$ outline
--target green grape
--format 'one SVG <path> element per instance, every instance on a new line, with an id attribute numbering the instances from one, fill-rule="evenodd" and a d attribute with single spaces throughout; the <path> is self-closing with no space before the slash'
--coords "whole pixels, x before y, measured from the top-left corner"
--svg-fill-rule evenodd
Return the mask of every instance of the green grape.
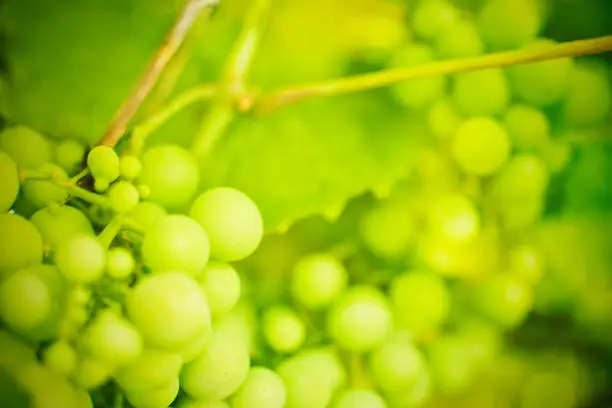
<path id="1" fill-rule="evenodd" d="M 161 220 L 164 219 L 167 214 L 166 210 L 158 204 L 148 201 L 140 201 L 133 210 L 129 212 L 129 215 L 139 226 L 143 227 L 146 232 L 155 224 Z"/>
<path id="2" fill-rule="evenodd" d="M 467 116 L 492 116 L 502 112 L 508 104 L 510 99 L 510 92 L 504 72 L 500 69 L 494 68 L 464 73 L 456 76 L 452 94 L 452 99 L 459 112 Z"/>
<path id="3" fill-rule="evenodd" d="M 71 139 L 60 142 L 56 147 L 54 153 L 55 162 L 65 171 L 69 174 L 73 174 L 75 171 L 81 164 L 85 155 L 85 146 L 75 140 L 69 140 Z"/>
<path id="4" fill-rule="evenodd" d="M 421 353 L 406 335 L 402 334 L 397 334 L 386 341 L 373 351 L 369 358 L 369 372 L 372 379 L 378 387 L 386 392 L 397 392 L 414 387 L 418 382 L 419 378 L 423 375 L 425 368 L 425 362 L 424 357 Z"/>
<path id="5" fill-rule="evenodd" d="M 425 107 L 443 93 L 446 83 L 446 76 L 434 76 L 432 77 L 415 79 L 404 81 L 392 87 L 392 91 L 400 103 L 410 108 L 420 109 Z M 427 45 L 418 43 L 414 43 L 403 47 L 395 52 L 390 62 L 390 68 L 402 68 L 416 66 L 433 61 L 434 60 L 433 51 L 431 47 Z"/>
<path id="6" fill-rule="evenodd" d="M 508 253 L 508 271 L 525 280 L 526 283 L 535 284 L 540 281 L 544 274 L 545 264 L 543 255 L 534 247 L 522 245 L 512 248 Z"/>
<path id="7" fill-rule="evenodd" d="M 108 180 L 99 178 L 95 180 L 94 185 L 94 190 L 98 193 L 102 193 L 106 192 L 109 188 L 110 187 L 110 183 Z"/>
<path id="8" fill-rule="evenodd" d="M 68 177 L 62 168 L 53 164 L 46 163 L 39 167 L 38 171 L 51 177 L 53 181 L 29 179 L 24 181 L 21 188 L 23 194 L 25 198 L 39 208 L 45 207 L 51 203 L 60 202 L 65 202 L 68 198 L 68 193 L 66 188 L 57 185 L 54 181 L 67 181 Z"/>
<path id="9" fill-rule="evenodd" d="M 465 20 L 456 20 L 442 29 L 435 38 L 435 42 L 437 53 L 441 59 L 455 59 L 469 57 L 479 55 L 484 51 L 484 47 L 477 31 L 473 23 Z"/>
<path id="10" fill-rule="evenodd" d="M 176 408 L 231 408 L 227 402 L 221 401 L 202 401 L 194 400 L 187 398 L 180 400 Z"/>
<path id="11" fill-rule="evenodd" d="M 106 251 L 102 244 L 97 237 L 87 234 L 82 234 L 73 235 L 58 245 L 54 258 L 57 267 L 66 278 L 72 281 L 82 283 L 89 283 L 95 281 L 103 274 L 106 260 Z"/>
<path id="12" fill-rule="evenodd" d="M 19 381 L 24 388 L 28 390 L 31 399 L 29 407 L 34 408 L 54 408 L 58 407 L 77 408 L 77 393 L 75 389 L 66 379 L 66 378 L 39 364 L 30 364 L 25 367 L 19 376 Z"/>
<path id="13" fill-rule="evenodd" d="M 125 213 L 134 209 L 138 203 L 140 198 L 138 190 L 132 183 L 121 180 L 111 186 L 108 192 L 108 196 L 111 208 L 118 213 Z"/>
<path id="14" fill-rule="evenodd" d="M 45 281 L 30 269 L 23 269 L 15 272 L 4 279 L 0 284 L 0 316 L 7 325 L 17 331 L 26 331 L 38 327 L 47 319 L 51 312 L 53 299 L 51 290 Z"/>
<path id="15" fill-rule="evenodd" d="M 609 115 L 611 106 L 611 95 L 609 74 L 606 76 L 605 68 L 598 69 L 592 69 L 588 66 L 582 65 L 577 65 L 573 71 L 569 81 L 569 87 L 564 104 L 564 118 L 568 125 L 573 126 L 585 126 L 595 124 L 603 120 Z"/>
<path id="16" fill-rule="evenodd" d="M 496 176 L 492 183 L 491 192 L 494 196 L 498 205 L 509 208 L 514 205 L 541 199 L 546 190 L 549 180 L 549 174 L 545 165 L 539 157 L 531 154 L 520 154 L 513 157 L 501 170 Z"/>
<path id="17" fill-rule="evenodd" d="M 134 360 L 128 364 L 118 368 L 114 374 L 114 378 L 123 389 L 135 391 L 148 390 L 161 386 L 171 381 L 179 375 L 183 362 L 180 354 L 175 352 L 151 349 L 144 349 L 140 355 Z"/>
<path id="18" fill-rule="evenodd" d="M 168 272 L 147 277 L 138 282 L 128 294 L 126 302 L 127 315 L 141 333 L 148 344 L 163 348 L 174 348 L 184 346 L 197 335 L 205 330 L 209 331 L 211 324 L 210 313 L 206 298 L 198 283 L 190 277 L 180 272 Z"/>
<path id="19" fill-rule="evenodd" d="M 115 369 L 115 368 L 106 362 L 102 362 L 90 357 L 85 357 L 80 360 L 72 377 L 78 385 L 88 390 L 97 388 L 106 383 L 111 377 Z"/>
<path id="20" fill-rule="evenodd" d="M 413 387 L 400 390 L 396 392 L 388 392 L 385 394 L 388 403 L 391 408 L 415 408 L 423 406 L 426 400 L 429 398 L 433 388 L 431 376 L 428 369 L 424 367 L 423 371 L 419 377 Z"/>
<path id="21" fill-rule="evenodd" d="M 231 404 L 232 408 L 281 408 L 285 406 L 286 398 L 286 390 L 282 379 L 276 372 L 264 367 L 252 367 L 243 383 L 231 399 Z"/>
<path id="22" fill-rule="evenodd" d="M 268 345 L 277 352 L 282 353 L 290 353 L 299 349 L 304 342 L 306 337 L 306 329 L 304 324 L 296 312 L 287 307 L 279 306 L 274 306 L 264 310 L 261 322 L 263 335 Z"/>
<path id="23" fill-rule="evenodd" d="M 45 366 L 58 373 L 64 375 L 68 375 L 76 369 L 78 361 L 78 356 L 76 351 L 73 346 L 66 342 L 61 340 L 59 341 L 55 341 L 44 350 L 42 359 Z"/>
<path id="24" fill-rule="evenodd" d="M 549 171 L 553 174 L 559 173 L 566 169 L 573 157 L 574 150 L 572 144 L 565 142 L 552 140 L 540 150 L 540 157 L 547 166 Z"/>
<path id="25" fill-rule="evenodd" d="M 100 179 L 106 182 L 111 183 L 119 177 L 119 157 L 113 148 L 103 145 L 97 145 L 87 154 L 87 164 L 91 174 L 96 180 Z"/>
<path id="26" fill-rule="evenodd" d="M 531 288 L 527 286 L 521 278 L 510 274 L 497 274 L 490 277 L 476 288 L 475 299 L 476 304 L 481 313 L 494 322 L 504 327 L 515 327 L 523 321 L 531 309 L 533 301 L 533 297 Z"/>
<path id="27" fill-rule="evenodd" d="M 326 408 L 331 401 L 334 393 L 337 389 L 343 386 L 346 380 L 346 372 L 338 356 L 329 350 L 321 349 L 311 349 L 302 351 L 298 354 L 280 363 L 276 370 L 284 381 L 286 392 L 286 408 Z"/>
<path id="28" fill-rule="evenodd" d="M 386 408 L 388 407 L 384 399 L 379 394 L 372 390 L 362 389 L 349 389 L 351 390 L 344 391 L 338 398 L 332 406 L 334 408 Z"/>
<path id="29" fill-rule="evenodd" d="M 469 199 L 463 195 L 455 194 L 449 194 L 439 198 L 428 211 L 428 226 L 430 231 L 452 240 L 466 240 L 476 235 L 480 229 L 480 218 L 477 210 Z"/>
<path id="30" fill-rule="evenodd" d="M 493 49 L 499 50 L 519 48 L 535 39 L 541 27 L 541 17 L 536 2 L 529 0 L 490 0 L 485 4 L 478 17 L 478 25 L 479 31 L 484 41 Z"/>
<path id="31" fill-rule="evenodd" d="M 0 212 L 5 213 L 10 209 L 17 198 L 19 192 L 20 186 L 19 176 L 16 164 L 10 156 L 4 152 L 0 150 Z"/>
<path id="32" fill-rule="evenodd" d="M 536 106 L 547 106 L 559 101 L 566 95 L 574 67 L 572 59 L 568 58 L 561 58 L 546 61 L 514 66 L 510 67 L 506 69 L 513 93 L 519 99 Z M 557 43 L 555 41 L 547 39 L 540 39 L 528 46 L 529 49 L 534 49 L 547 47 Z"/>
<path id="33" fill-rule="evenodd" d="M 170 145 L 158 145 L 147 150 L 142 158 L 142 168 L 139 178 L 139 183 L 146 185 L 151 189 L 148 198 L 170 210 L 180 209 L 189 203 L 196 191 L 200 180 L 198 165 L 194 157 L 186 150 L 178 146 Z"/>
<path id="34" fill-rule="evenodd" d="M 234 338 L 232 332 L 217 329 L 213 332 L 207 347 L 201 355 L 191 362 L 185 365 L 181 374 L 181 385 L 186 394 L 192 398 L 206 400 L 221 400 L 233 394 L 245 380 L 249 371 L 250 359 L 248 352 L 241 340 Z"/>
<path id="35" fill-rule="evenodd" d="M 94 231 L 90 221 L 83 213 L 76 208 L 64 205 L 59 205 L 55 206 L 48 206 L 38 211 L 30 217 L 30 222 L 35 225 L 42 237 L 44 244 L 52 249 L 56 248 L 63 242 L 78 234 L 93 234 Z"/>
<path id="36" fill-rule="evenodd" d="M 203 332 L 199 334 L 193 339 L 184 347 L 181 350 L 181 355 L 184 363 L 188 363 L 192 361 L 196 358 L 200 356 L 207 346 L 208 345 L 209 337 L 208 333 L 205 329 Z"/>
<path id="37" fill-rule="evenodd" d="M 158 408 L 170 406 L 177 396 L 179 392 L 180 383 L 178 377 L 175 378 L 166 383 L 151 389 L 143 390 L 134 390 L 126 389 L 125 394 L 127 401 L 135 408 Z"/>
<path id="38" fill-rule="evenodd" d="M 476 117 L 467 120 L 461 125 L 455 134 L 452 143 L 451 150 L 454 158 L 465 173 L 473 175 L 484 176 L 494 174 L 505 163 L 509 156 L 511 148 L 508 135 L 502 126 L 496 120 L 486 117 Z"/>
<path id="39" fill-rule="evenodd" d="M 141 184 L 140 184 L 136 186 L 140 195 L 141 198 L 148 198 L 150 195 L 151 191 L 149 186 Z"/>
<path id="40" fill-rule="evenodd" d="M 133 180 L 137 178 L 140 174 L 142 170 L 142 164 L 139 158 L 135 156 L 125 155 L 120 157 L 119 165 L 120 171 L 121 176 L 128 180 Z"/>
<path id="41" fill-rule="evenodd" d="M 0 149 L 8 154 L 15 162 L 20 167 L 35 170 L 42 165 L 52 161 L 51 145 L 42 135 L 34 130 L 24 126 L 5 127 L 0 133 Z"/>
<path id="42" fill-rule="evenodd" d="M 337 259 L 330 255 L 326 254 L 311 254 L 300 259 L 295 265 L 292 272 L 290 286 L 290 290 L 293 297 L 300 303 L 312 309 L 320 309 L 325 307 L 342 293 L 347 286 L 348 276 L 344 267 Z"/>
<path id="43" fill-rule="evenodd" d="M 263 236 L 263 221 L 260 213 L 255 203 L 243 193 L 235 189 L 224 187 L 217 187 L 209 190 L 198 196 L 193 203 L 189 213 L 191 217 L 198 221 L 209 235 L 211 243 L 211 256 L 215 259 L 221 261 L 238 261 L 252 254 L 258 246 Z"/>
<path id="44" fill-rule="evenodd" d="M 106 258 L 106 272 L 108 276 L 114 279 L 125 279 L 131 276 L 135 269 L 135 261 L 130 250 L 123 247 L 113 247 L 108 250 Z"/>
<path id="45" fill-rule="evenodd" d="M 207 233 L 196 221 L 184 215 L 178 214 L 166 216 L 146 231 L 142 244 L 141 251 L 144 264 L 155 272 L 162 272 L 170 270 L 179 270 L 194 275 L 201 274 L 209 259 L 210 249 L 209 239 Z"/>
<path id="46" fill-rule="evenodd" d="M 32 223 L 20 216 L 15 214 L 0 214 L 0 274 L 4 274 L 18 268 L 33 264 L 40 263 L 43 258 L 43 240 L 40 234 Z"/>
<path id="47" fill-rule="evenodd" d="M 85 334 L 88 350 L 92 356 L 101 361 L 107 362 L 114 366 L 119 366 L 131 362 L 139 356 L 143 349 L 143 342 L 139 333 L 131 323 L 121 316 L 108 308 L 99 312 L 87 329 Z"/>
<path id="48" fill-rule="evenodd" d="M 255 340 L 255 326 L 257 318 L 254 310 L 252 306 L 246 302 L 241 301 L 228 313 L 220 317 L 215 321 L 213 323 L 213 330 L 231 333 L 231 336 L 235 339 L 241 342 L 246 351 L 250 351 Z"/>
<path id="49" fill-rule="evenodd" d="M 505 128 L 514 146 L 521 150 L 539 149 L 549 143 L 550 135 L 550 124 L 546 115 L 541 111 L 530 106 L 520 104 L 516 104 L 508 108 L 504 115 L 503 122 Z"/>
<path id="50" fill-rule="evenodd" d="M 426 0 L 421 2 L 414 12 L 410 26 L 417 35 L 425 39 L 432 40 L 441 32 L 460 18 L 460 12 L 456 7 L 450 3 L 444 0 Z"/>
<path id="51" fill-rule="evenodd" d="M 412 271 L 398 276 L 392 280 L 390 288 L 390 298 L 396 310 L 396 315 L 400 324 L 414 334 L 419 336 L 428 334 L 432 331 L 437 331 L 447 318 L 450 311 L 450 295 L 443 279 L 439 276 L 430 272 L 418 271 Z"/>
<path id="52" fill-rule="evenodd" d="M 230 311 L 237 303 L 240 297 L 241 289 L 241 283 L 239 275 L 231 265 L 224 263 L 213 262 L 208 264 L 201 275 L 198 280 L 206 296 L 213 317 L 222 315 Z"/>
<path id="53" fill-rule="evenodd" d="M 447 139 L 452 136 L 460 125 L 463 119 L 457 111 L 455 107 L 451 102 L 450 98 L 444 97 L 437 100 L 431 107 L 428 113 L 428 123 L 430 129 L 434 135 L 441 139 Z"/>
<path id="54" fill-rule="evenodd" d="M 389 306 L 383 295 L 373 287 L 361 286 L 354 286 L 346 291 L 331 307 L 327 316 L 327 330 L 334 341 L 339 347 L 353 351 L 368 351 L 379 345 L 390 333 L 392 329 L 392 314 Z"/>

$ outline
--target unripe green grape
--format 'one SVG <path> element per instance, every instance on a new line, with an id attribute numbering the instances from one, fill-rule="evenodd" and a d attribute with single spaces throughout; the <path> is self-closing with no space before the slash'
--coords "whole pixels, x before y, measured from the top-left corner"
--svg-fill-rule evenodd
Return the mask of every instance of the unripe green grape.
<path id="1" fill-rule="evenodd" d="M 545 265 L 543 254 L 542 254 L 534 247 L 522 245 L 524 246 L 513 247 L 507 254 L 508 260 L 508 271 L 523 279 L 526 283 L 535 284 L 539 282 L 544 275 Z"/>
<path id="2" fill-rule="evenodd" d="M 149 186 L 142 184 L 140 184 L 136 186 L 141 198 L 147 198 L 150 196 L 151 192 L 151 190 Z"/>
<path id="3" fill-rule="evenodd" d="M 261 322 L 263 335 L 269 346 L 277 352 L 282 353 L 290 353 L 299 349 L 304 342 L 306 337 L 306 329 L 304 324 L 296 312 L 287 307 L 279 306 L 274 306 L 264 310 Z"/>
<path id="4" fill-rule="evenodd" d="M 140 201 L 133 210 L 129 212 L 129 216 L 140 226 L 146 231 L 147 231 L 156 223 L 165 218 L 167 211 L 160 205 L 150 201 Z"/>
<path id="5" fill-rule="evenodd" d="M 139 333 L 131 323 L 121 316 L 108 308 L 99 312 L 87 329 L 85 336 L 88 350 L 92 356 L 101 361 L 106 362 L 114 366 L 120 366 L 135 360 L 141 353 L 143 349 L 143 341 Z"/>
<path id="6" fill-rule="evenodd" d="M 131 276 L 135 269 L 135 261 L 130 250 L 122 247 L 113 247 L 108 250 L 106 260 L 106 271 L 107 275 L 114 279 L 125 279 Z"/>
<path id="7" fill-rule="evenodd" d="M 398 276 L 392 280 L 390 288 L 390 296 L 399 324 L 415 335 L 422 336 L 437 332 L 441 326 L 446 320 L 450 312 L 450 305 L 451 301 L 449 292 L 443 279 L 439 276 L 430 272 L 420 271 L 412 271 Z"/>
<path id="8" fill-rule="evenodd" d="M 142 170 L 142 164 L 139 158 L 135 156 L 125 155 L 120 157 L 120 161 L 119 163 L 121 176 L 128 180 L 133 180 L 137 178 L 140 174 Z"/>
<path id="9" fill-rule="evenodd" d="M 443 97 L 434 102 L 434 103 L 429 110 L 428 115 L 428 123 L 431 130 L 434 135 L 441 139 L 449 139 L 460 125 L 463 119 L 457 111 L 455 107 L 447 97 Z"/>
<path id="10" fill-rule="evenodd" d="M 53 202 L 57 202 L 62 203 L 68 199 L 68 191 L 63 187 L 57 185 L 55 181 L 65 181 L 69 178 L 62 168 L 53 164 L 47 163 L 40 166 L 37 170 L 42 173 L 51 177 L 53 181 L 31 179 L 25 180 L 21 187 L 24 197 L 38 207 L 41 208 L 46 206 Z"/>
<path id="11" fill-rule="evenodd" d="M 187 345 L 181 349 L 181 356 L 184 363 L 188 363 L 194 360 L 202 354 L 206 348 L 208 344 L 209 340 L 209 334 L 205 329 L 202 333 L 198 334 L 195 338 L 191 339 Z"/>
<path id="12" fill-rule="evenodd" d="M 469 199 L 462 195 L 456 194 L 450 194 L 440 197 L 428 211 L 428 224 L 429 230 L 442 236 L 454 240 L 464 240 L 472 237 L 480 231 L 480 217 L 477 210 Z"/>
<path id="13" fill-rule="evenodd" d="M 30 400 L 29 407 L 38 408 L 43 408 L 66 407 L 75 408 L 75 403 L 77 403 L 77 394 L 75 389 L 72 385 L 66 378 L 51 370 L 39 364 L 26 364 L 17 377 L 20 383 L 28 392 L 30 396 Z"/>
<path id="14" fill-rule="evenodd" d="M 170 145 L 158 145 L 147 150 L 142 158 L 142 169 L 138 180 L 140 184 L 147 185 L 150 189 L 149 199 L 161 205 L 170 210 L 182 209 L 191 199 L 195 193 L 200 180 L 198 164 L 190 152 L 178 146 Z"/>
<path id="15" fill-rule="evenodd" d="M 44 244 L 52 249 L 56 249 L 60 244 L 75 235 L 82 234 L 93 234 L 94 230 L 87 216 L 77 209 L 66 205 L 49 206 L 42 209 L 33 214 L 30 220 L 36 227 L 42 236 Z"/>
<path id="16" fill-rule="evenodd" d="M 118 368 L 114 374 L 114 378 L 123 389 L 129 389 L 133 391 L 148 390 L 161 386 L 169 382 L 179 375 L 183 362 L 180 354 L 176 352 L 153 349 L 144 349 L 142 353 L 134 360 L 128 364 Z"/>
<path id="17" fill-rule="evenodd" d="M 374 350 L 369 357 L 369 372 L 372 379 L 378 387 L 386 392 L 396 392 L 414 387 L 418 382 L 420 376 L 422 376 L 425 370 L 425 360 L 423 355 L 419 349 L 411 342 L 409 337 L 404 333 L 398 333 L 390 338 Z"/>
<path id="18" fill-rule="evenodd" d="M 125 389 L 125 396 L 128 402 L 135 408 L 145 408 L 168 407 L 176 398 L 179 392 L 180 385 L 178 377 L 176 377 L 167 383 L 158 386 L 152 389 L 144 390 L 135 390 Z"/>
<path id="19" fill-rule="evenodd" d="M 392 90 L 398 101 L 408 107 L 417 109 L 426 107 L 428 105 L 444 91 L 446 83 L 446 76 L 435 76 L 428 78 L 421 78 L 404 81 L 392 87 Z M 390 68 L 400 68 L 416 66 L 433 61 L 434 59 L 432 47 L 424 44 L 414 43 L 406 46 L 396 51 L 393 55 L 390 64 Z"/>
<path id="20" fill-rule="evenodd" d="M 432 379 L 428 369 L 424 368 L 413 387 L 412 387 L 395 392 L 389 392 L 385 393 L 386 400 L 391 408 L 414 408 L 422 406 L 429 398 L 433 391 Z"/>
<path id="21" fill-rule="evenodd" d="M 327 319 L 327 331 L 337 345 L 343 349 L 360 352 L 369 351 L 379 345 L 391 332 L 393 324 L 391 310 L 384 296 L 373 287 L 357 286 L 349 289 L 332 305 L 328 312 Z"/>
<path id="22" fill-rule="evenodd" d="M 89 390 L 97 388 L 106 383 L 111 377 L 115 369 L 113 366 L 106 362 L 103 362 L 89 356 L 80 360 L 72 376 L 74 380 L 79 386 Z"/>
<path id="23" fill-rule="evenodd" d="M 88 153 L 87 160 L 87 165 L 94 179 L 100 179 L 111 183 L 119 177 L 119 157 L 113 148 L 103 145 L 97 145 Z"/>
<path id="24" fill-rule="evenodd" d="M 320 309 L 327 306 L 343 292 L 347 285 L 348 279 L 347 273 L 344 267 L 337 259 L 330 255 L 324 254 L 313 254 L 301 258 L 295 265 L 291 277 L 290 290 L 294 298 L 300 303 L 311 309 Z"/>
<path id="25" fill-rule="evenodd" d="M 183 398 L 176 406 L 176 408 L 231 408 L 227 402 L 223 401 L 207 401 L 195 400 L 188 398 Z"/>
<path id="26" fill-rule="evenodd" d="M 0 133 L 0 149 L 8 154 L 15 162 L 19 166 L 27 169 L 36 170 L 42 165 L 51 162 L 52 153 L 50 144 L 43 135 L 32 129 L 24 126 L 14 126 L 5 128 Z"/>
<path id="27" fill-rule="evenodd" d="M 605 68 L 596 69 L 583 65 L 577 65 L 573 71 L 569 81 L 569 88 L 564 103 L 564 118 L 569 126 L 585 126 L 592 125 L 604 120 L 610 114 L 611 102 L 611 95 L 609 74 L 606 76 Z"/>
<path id="28" fill-rule="evenodd" d="M 15 272 L 4 279 L 0 284 L 0 317 L 6 325 L 19 332 L 33 329 L 43 324 L 49 316 L 51 312 L 53 299 L 53 294 L 47 283 L 40 277 L 30 269 L 23 269 Z"/>
<path id="29" fill-rule="evenodd" d="M 13 270 L 33 264 L 40 263 L 43 258 L 43 240 L 35 225 L 19 215 L 0 214 L 0 274 L 5 274 Z"/>
<path id="30" fill-rule="evenodd" d="M 66 342 L 59 340 L 61 341 L 56 341 L 50 345 L 44 350 L 42 359 L 45 366 L 58 373 L 64 375 L 68 375 L 76 369 L 78 361 L 78 356 L 76 351 L 73 346 Z"/>
<path id="31" fill-rule="evenodd" d="M 448 25 L 436 35 L 435 41 L 437 53 L 441 59 L 452 59 L 476 56 L 480 54 L 484 51 L 484 47 L 477 31 L 473 24 L 466 20 L 457 20 Z"/>
<path id="32" fill-rule="evenodd" d="M 71 281 L 81 283 L 89 283 L 95 281 L 103 274 L 106 258 L 106 251 L 102 244 L 97 237 L 87 234 L 79 234 L 72 236 L 58 245 L 54 258 L 57 267 L 64 276 Z"/>
<path id="33" fill-rule="evenodd" d="M 508 207 L 523 202 L 541 198 L 545 192 L 549 181 L 549 174 L 545 165 L 539 157 L 532 154 L 520 154 L 513 157 L 501 170 L 495 177 L 491 186 L 491 192 L 497 200 L 498 205 L 502 205 Z"/>
<path id="34" fill-rule="evenodd" d="M 478 17 L 478 27 L 484 41 L 492 48 L 497 50 L 512 49 L 517 49 L 534 40 L 540 29 L 541 25 L 541 17 L 536 2 L 529 0 L 490 0 L 485 4 Z"/>
<path id="35" fill-rule="evenodd" d="M 430 345 L 428 349 L 428 362 L 438 393 L 455 395 L 465 390 L 472 382 L 477 372 L 474 363 L 474 358 L 473 351 L 470 344 L 465 341 L 460 335 L 450 334 L 439 338 Z"/>
<path id="36" fill-rule="evenodd" d="M 60 142 L 55 149 L 55 162 L 69 174 L 72 174 L 81 164 L 85 155 L 85 146 L 75 140 L 69 140 L 71 139 Z"/>
<path id="37" fill-rule="evenodd" d="M 508 104 L 510 99 L 510 92 L 504 72 L 500 69 L 495 68 L 469 72 L 457 75 L 453 88 L 452 99 L 459 112 L 467 116 L 491 116 L 502 112 Z"/>
<path id="38" fill-rule="evenodd" d="M 535 106 L 548 106 L 561 100 L 566 94 L 569 86 L 574 65 L 571 58 L 562 58 L 545 61 L 513 66 L 506 69 L 513 93 L 519 99 Z M 547 39 L 539 39 L 527 47 L 530 49 L 535 49 L 550 46 L 557 43 L 555 41 Z"/>
<path id="39" fill-rule="evenodd" d="M 132 183 L 121 180 L 111 186 L 108 192 L 108 196 L 111 208 L 116 212 L 121 213 L 125 213 L 134 209 L 138 203 L 140 199 L 139 193 L 136 187 Z"/>
<path id="40" fill-rule="evenodd" d="M 361 389 L 352 389 L 343 392 L 338 398 L 332 406 L 334 408 L 386 408 L 388 407 L 384 399 L 373 390 Z"/>
<path id="41" fill-rule="evenodd" d="M 503 119 L 503 123 L 515 147 L 521 150 L 539 149 L 549 143 L 550 135 L 550 124 L 546 115 L 541 111 L 527 105 L 516 104 L 508 108 Z"/>
<path id="42" fill-rule="evenodd" d="M 263 236 L 263 221 L 257 205 L 245 194 L 235 189 L 226 187 L 219 187 L 208 190 L 196 198 L 188 214 L 199 223 L 207 233 L 210 239 L 211 249 L 211 257 L 216 260 L 228 262 L 241 260 L 252 254 L 258 246 Z"/>
<path id="43" fill-rule="evenodd" d="M 10 156 L 4 152 L 0 150 L 0 212 L 5 213 L 10 209 L 17 198 L 19 192 L 20 186 L 19 176 L 16 164 Z"/>
<path id="44" fill-rule="evenodd" d="M 502 126 L 496 120 L 486 117 L 476 117 L 467 120 L 461 125 L 455 134 L 452 142 L 451 151 L 454 158 L 465 173 L 480 176 L 485 176 L 494 174 L 506 161 L 510 154 L 510 144 L 508 135 Z"/>
<path id="45" fill-rule="evenodd" d="M 195 280 L 181 272 L 166 272 L 161 274 L 149 276 L 139 281 L 132 289 L 127 297 L 126 304 L 127 316 L 140 332 L 147 343 L 162 348 L 173 348 L 185 346 L 193 338 L 204 331 L 210 331 L 211 325 L 211 317 L 205 295 Z"/>
<path id="46" fill-rule="evenodd" d="M 98 193 L 102 193 L 106 192 L 109 188 L 110 186 L 110 182 L 106 179 L 99 178 L 94 181 L 94 190 Z"/>
<path id="47" fill-rule="evenodd" d="M 574 150 L 572 144 L 561 141 L 551 141 L 541 149 L 540 156 L 545 164 L 547 165 L 549 171 L 553 174 L 559 173 L 566 169 L 573 157 Z"/>
<path id="48" fill-rule="evenodd" d="M 194 275 L 201 274 L 209 259 L 210 247 L 208 236 L 198 222 L 184 215 L 174 214 L 166 216 L 146 231 L 142 244 L 141 251 L 144 264 L 155 272 L 160 272 L 176 270 Z"/>
<path id="49" fill-rule="evenodd" d="M 522 323 L 531 309 L 533 302 L 533 296 L 532 289 L 520 278 L 511 274 L 497 274 L 490 277 L 476 288 L 475 301 L 479 311 L 494 323 L 506 328 L 512 328 Z"/>
<path id="50" fill-rule="evenodd" d="M 284 408 L 286 400 L 286 390 L 282 379 L 276 372 L 264 367 L 252 367 L 249 371 L 245 380 L 238 390 L 231 398 L 231 404 L 232 408 Z"/>
<path id="51" fill-rule="evenodd" d="M 239 276 L 235 269 L 229 264 L 213 262 L 208 264 L 201 275 L 197 279 L 206 295 L 212 316 L 219 316 L 228 312 L 236 305 L 240 297 L 241 289 L 241 281 Z"/>
<path id="52" fill-rule="evenodd" d="M 444 0 L 426 0 L 421 2 L 414 12 L 412 18 L 411 27 L 417 35 L 425 39 L 432 40 L 442 31 L 460 18 L 460 12 L 454 5 Z"/>

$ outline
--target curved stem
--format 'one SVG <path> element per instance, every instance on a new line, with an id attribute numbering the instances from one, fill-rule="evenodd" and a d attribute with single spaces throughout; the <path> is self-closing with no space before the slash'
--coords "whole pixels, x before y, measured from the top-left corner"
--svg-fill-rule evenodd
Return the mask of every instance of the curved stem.
<path id="1" fill-rule="evenodd" d="M 458 73 L 482 69 L 503 67 L 547 60 L 600 53 L 612 50 L 612 35 L 591 39 L 574 41 L 538 47 L 530 47 L 519 50 L 487 54 L 480 56 L 462 59 L 436 62 L 425 64 L 416 67 L 392 69 L 345 78 L 319 82 L 298 86 L 283 88 L 263 97 L 255 103 L 254 110 L 259 113 L 265 113 L 276 109 L 287 104 L 294 103 L 304 99 L 319 96 L 329 96 L 371 89 L 390 85 L 410 79 Z"/>

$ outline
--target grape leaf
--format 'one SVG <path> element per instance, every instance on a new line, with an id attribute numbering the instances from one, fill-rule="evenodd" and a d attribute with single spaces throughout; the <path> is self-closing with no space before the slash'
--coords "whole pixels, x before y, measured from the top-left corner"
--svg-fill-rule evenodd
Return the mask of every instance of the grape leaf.
<path id="1" fill-rule="evenodd" d="M 210 161 L 202 164 L 204 187 L 223 185 L 239 188 L 252 197 L 260 207 L 268 229 L 288 225 L 294 219 L 313 214 L 337 215 L 350 197 L 368 190 L 385 191 L 407 172 L 414 156 L 426 135 L 423 125 L 389 101 L 385 90 L 344 97 L 306 102 L 260 117 L 239 117 L 218 145 Z M 118 106 L 132 88 L 153 52 L 178 13 L 181 1 L 113 0 L 92 0 L 85 2 L 73 0 L 7 0 L 0 14 L 0 24 L 6 34 L 7 80 L 0 89 L 0 110 L 8 119 L 60 137 L 77 137 L 90 143 L 99 139 Z M 268 86 L 333 77 L 343 73 L 355 49 L 354 38 L 360 26 L 340 23 L 379 9 L 387 20 L 403 27 L 402 9 L 383 0 L 363 0 L 351 8 L 345 0 L 317 2 L 289 1 L 280 3 L 275 8 L 260 53 L 256 55 L 252 78 L 259 84 Z M 241 0 L 224 1 L 213 22 L 201 27 L 176 91 L 217 77 L 239 28 L 245 5 Z M 198 104 L 180 113 L 152 135 L 150 143 L 171 142 L 188 145 L 197 132 L 205 108 Z"/>

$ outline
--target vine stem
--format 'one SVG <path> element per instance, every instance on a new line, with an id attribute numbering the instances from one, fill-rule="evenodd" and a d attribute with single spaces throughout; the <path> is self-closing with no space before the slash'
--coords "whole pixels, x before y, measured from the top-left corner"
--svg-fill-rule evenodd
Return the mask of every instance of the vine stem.
<path id="1" fill-rule="evenodd" d="M 161 74 L 184 40 L 202 10 L 207 7 L 216 5 L 219 0 L 187 0 L 176 21 L 157 50 L 136 87 L 117 111 L 105 134 L 98 144 L 113 147 L 120 140 L 133 117 L 158 80 Z"/>
<path id="2" fill-rule="evenodd" d="M 267 113 L 288 104 L 297 102 L 309 98 L 320 96 L 330 96 L 382 87 L 415 78 L 452 74 L 482 69 L 503 67 L 561 58 L 594 54 L 612 51 L 612 36 L 605 36 L 596 38 L 535 47 L 528 47 L 520 50 L 492 53 L 475 57 L 429 63 L 414 67 L 393 69 L 349 77 L 283 88 L 251 102 L 251 106 L 246 105 L 244 110 L 252 109 L 259 114 Z"/>

